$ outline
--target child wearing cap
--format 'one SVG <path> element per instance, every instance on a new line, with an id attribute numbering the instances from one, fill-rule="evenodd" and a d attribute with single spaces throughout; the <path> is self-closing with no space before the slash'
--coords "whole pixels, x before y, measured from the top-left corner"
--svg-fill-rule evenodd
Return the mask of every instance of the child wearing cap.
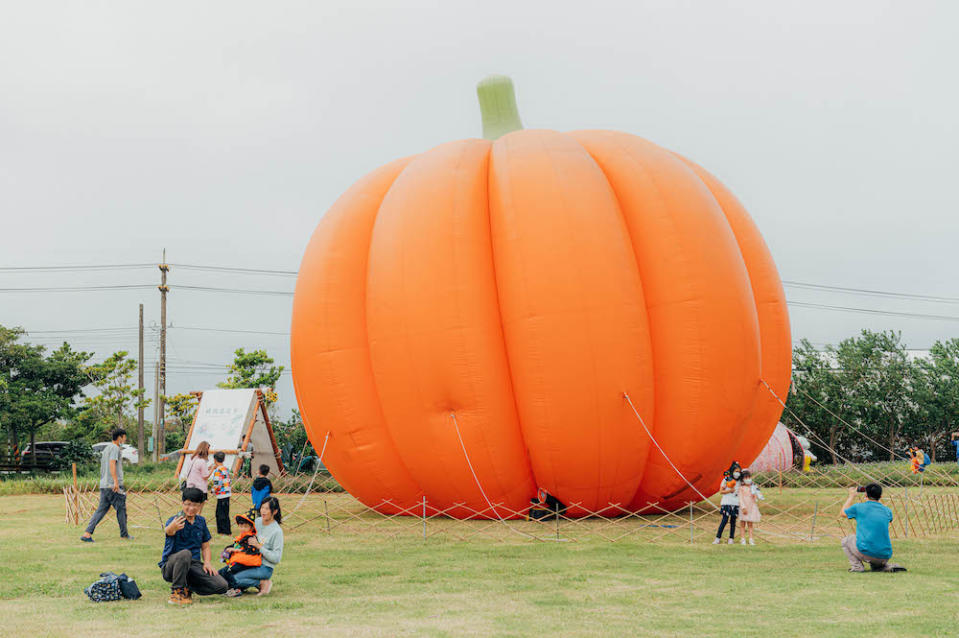
<path id="1" fill-rule="evenodd" d="M 262 557 L 259 550 L 251 545 L 249 541 L 256 537 L 256 529 L 253 521 L 243 513 L 235 516 L 235 521 L 241 533 L 235 538 L 233 544 L 225 548 L 222 555 L 228 564 L 217 572 L 227 581 L 229 588 L 225 595 L 233 597 L 239 595 L 243 592 L 236 588 L 236 573 L 262 565 Z"/>

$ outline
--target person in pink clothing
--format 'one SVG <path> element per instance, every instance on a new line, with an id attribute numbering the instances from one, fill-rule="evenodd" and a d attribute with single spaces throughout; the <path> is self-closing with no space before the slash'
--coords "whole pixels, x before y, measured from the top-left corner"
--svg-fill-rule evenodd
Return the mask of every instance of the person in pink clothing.
<path id="1" fill-rule="evenodd" d="M 744 469 L 741 474 L 742 484 L 739 494 L 740 504 L 740 520 L 742 524 L 741 543 L 745 545 L 747 542 L 747 535 L 749 545 L 756 545 L 753 536 L 754 525 L 760 521 L 761 515 L 758 505 L 758 501 L 762 499 L 762 495 L 759 489 L 755 484 L 748 469 Z"/>
<path id="2" fill-rule="evenodd" d="M 212 472 L 208 460 L 210 448 L 208 441 L 202 441 L 197 447 L 190 459 L 191 464 L 189 468 L 186 480 L 186 489 L 193 488 L 200 490 L 203 494 L 203 504 L 206 500 L 208 495 L 208 481 Z"/>

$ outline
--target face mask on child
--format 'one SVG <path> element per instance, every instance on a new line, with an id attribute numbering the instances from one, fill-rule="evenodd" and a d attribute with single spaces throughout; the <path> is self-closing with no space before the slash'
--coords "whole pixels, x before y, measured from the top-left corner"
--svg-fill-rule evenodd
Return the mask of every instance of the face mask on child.
<path id="1" fill-rule="evenodd" d="M 752 484 L 752 480 L 751 478 L 747 478 L 743 480 L 744 484 L 748 485 Z"/>
<path id="2" fill-rule="evenodd" d="M 738 472 L 733 472 L 732 477 L 733 475 L 733 478 L 738 480 L 740 477 L 740 472 L 736 471 Z"/>

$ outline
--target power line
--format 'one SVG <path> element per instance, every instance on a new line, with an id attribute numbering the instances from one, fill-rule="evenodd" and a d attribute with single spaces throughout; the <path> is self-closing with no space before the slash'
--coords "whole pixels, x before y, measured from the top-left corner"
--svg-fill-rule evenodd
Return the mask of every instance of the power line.
<path id="1" fill-rule="evenodd" d="M 272 295 L 283 296 L 293 296 L 293 291 L 280 291 L 264 290 L 246 289 L 228 288 L 201 286 L 183 285 L 170 285 L 170 289 L 181 290 L 202 291 L 244 294 Z"/>
<path id="2" fill-rule="evenodd" d="M 959 298 L 915 294 L 845 287 L 816 284 L 783 280 L 784 286 L 804 289 L 819 290 L 849 294 L 898 298 L 927 301 L 940 303 L 959 304 Z"/>
<path id="3" fill-rule="evenodd" d="M 82 286 L 39 287 L 7 288 L 0 288 L 0 293 L 24 293 L 47 292 L 76 292 L 93 291 L 116 290 L 147 289 L 155 288 L 154 284 L 131 284 L 129 285 L 104 285 Z"/>
<path id="4" fill-rule="evenodd" d="M 258 334 L 267 335 L 289 336 L 290 332 L 265 331 L 242 329 L 213 328 L 205 327 L 181 326 L 170 326 L 170 330 L 179 330 L 198 331 L 224 333 Z"/>
<path id="5" fill-rule="evenodd" d="M 25 332 L 28 334 L 52 334 L 71 333 L 69 334 L 82 333 L 111 332 L 118 331 L 128 331 L 139 330 L 135 325 L 131 327 L 92 328 L 82 329 L 54 330 L 29 330 Z"/>
<path id="6" fill-rule="evenodd" d="M 296 276 L 299 271 L 268 269 L 261 269 L 241 267 L 216 266 L 189 264 L 170 264 L 171 267 L 188 270 L 225 272 L 283 276 Z"/>
<path id="7" fill-rule="evenodd" d="M 959 316 L 925 314 L 877 310 L 871 309 L 831 305 L 803 302 L 791 302 L 787 302 L 788 306 L 838 311 L 853 312 L 867 314 L 893 316 L 948 321 L 959 321 Z"/>
<path id="8" fill-rule="evenodd" d="M 109 264 L 87 265 L 65 265 L 43 266 L 6 266 L 0 267 L 0 272 L 17 272 L 36 271 L 40 272 L 51 271 L 91 271 L 114 270 L 123 270 L 149 268 L 154 268 L 158 264 L 152 263 L 135 263 L 133 264 Z"/>

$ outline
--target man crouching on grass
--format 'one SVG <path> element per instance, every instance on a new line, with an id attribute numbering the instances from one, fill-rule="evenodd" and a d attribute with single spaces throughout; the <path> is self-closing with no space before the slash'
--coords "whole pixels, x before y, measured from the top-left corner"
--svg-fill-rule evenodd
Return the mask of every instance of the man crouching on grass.
<path id="1" fill-rule="evenodd" d="M 228 585 L 225 579 L 216 572 L 211 563 L 210 533 L 205 520 L 199 513 L 204 499 L 204 493 L 195 488 L 188 488 L 183 491 L 181 512 L 167 520 L 165 528 L 165 543 L 159 565 L 164 580 L 171 583 L 171 594 L 168 603 L 182 605 L 192 603 L 191 592 L 200 595 L 221 594 L 227 591 Z"/>
<path id="2" fill-rule="evenodd" d="M 871 570 L 887 572 L 906 571 L 904 567 L 889 562 L 892 556 L 892 548 L 889 533 L 889 525 L 893 519 L 892 510 L 878 502 L 882 494 L 882 487 L 874 482 L 864 488 L 867 500 L 860 503 L 852 504 L 861 488 L 850 488 L 848 497 L 841 511 L 847 518 L 856 520 L 856 533 L 842 538 L 841 545 L 850 563 L 849 572 L 865 572 L 864 563 L 869 563 Z"/>

